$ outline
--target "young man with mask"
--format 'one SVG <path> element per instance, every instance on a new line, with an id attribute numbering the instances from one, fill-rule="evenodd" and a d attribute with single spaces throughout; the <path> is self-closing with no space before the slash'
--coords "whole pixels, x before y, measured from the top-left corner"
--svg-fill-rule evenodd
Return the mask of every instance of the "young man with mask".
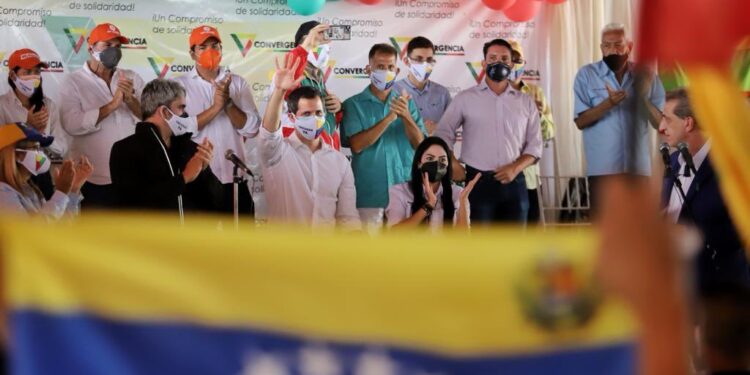
<path id="1" fill-rule="evenodd" d="M 295 72 L 295 79 L 302 77 L 301 86 L 313 87 L 321 94 L 325 107 L 325 116 L 326 122 L 320 140 L 338 150 L 342 147 L 338 127 L 343 115 L 341 111 L 342 103 L 340 99 L 326 87 L 325 74 L 331 54 L 331 41 L 325 38 L 325 32 L 329 26 L 315 21 L 309 21 L 300 25 L 295 35 L 295 48 L 288 53 L 291 59 L 300 59 L 300 65 Z M 287 137 L 295 132 L 295 127 L 286 116 L 282 116 L 281 120 L 283 136 Z M 293 91 L 289 90 L 287 95 Z"/>
<path id="2" fill-rule="evenodd" d="M 91 56 L 81 69 L 69 75 L 63 86 L 61 104 L 61 120 L 63 129 L 71 136 L 70 152 L 72 156 L 84 155 L 94 164 L 94 172 L 82 189 L 82 193 L 86 198 L 82 205 L 82 209 L 112 207 L 115 202 L 115 194 L 111 184 L 109 161 L 112 144 L 134 133 L 136 123 L 141 117 L 139 98 L 144 85 L 143 79 L 131 70 L 117 68 L 122 56 L 121 45 L 129 42 L 128 38 L 122 36 L 118 28 L 108 22 L 95 26 L 88 36 L 88 51 Z"/>
<path id="3" fill-rule="evenodd" d="M 117 195 L 119 207 L 146 210 L 166 210 L 183 215 L 183 209 L 194 209 L 207 211 L 216 210 L 221 203 L 211 191 L 221 190 L 221 185 L 208 167 L 213 155 L 213 146 L 207 138 L 200 144 L 193 143 L 189 132 L 193 126 L 185 111 L 185 91 L 179 83 L 169 80 L 157 79 L 148 83 L 144 89 L 141 98 L 144 120 L 136 125 L 135 134 L 117 142 L 113 145 L 110 163 L 113 185 Z"/>
<path id="4" fill-rule="evenodd" d="M 478 174 L 482 175 L 469 199 L 471 207 L 471 220 L 473 224 L 486 225 L 496 222 L 526 223 L 529 204 L 527 190 L 523 170 L 538 161 L 541 156 L 542 144 L 539 113 L 533 99 L 512 86 L 509 80 L 513 65 L 511 44 L 502 39 L 495 39 L 485 44 L 483 49 L 484 57 L 482 64 L 486 78 L 478 85 L 463 91 L 454 98 L 440 121 L 436 134 L 451 146 L 455 144 L 458 127 L 463 128 L 463 140 L 461 161 L 466 164 L 465 173 L 467 180 L 471 180 Z M 460 173 L 464 169 L 454 156 L 452 160 L 454 170 Z"/>
<path id="5" fill-rule="evenodd" d="M 224 212 L 233 213 L 233 164 L 223 156 L 230 149 L 245 163 L 243 137 L 254 138 L 258 133 L 260 118 L 248 84 L 241 76 L 231 73 L 228 68 L 220 66 L 222 55 L 222 44 L 218 29 L 203 24 L 193 29 L 189 38 L 190 56 L 196 63 L 193 70 L 175 79 L 185 88 L 187 111 L 195 128 L 191 129 L 194 140 L 208 139 L 215 146 L 214 153 L 218 156 L 211 160 L 211 169 L 223 185 Z M 247 184 L 239 184 L 239 210 L 242 215 L 253 215 L 253 202 Z"/>
<path id="6" fill-rule="evenodd" d="M 514 88 L 532 97 L 536 105 L 540 115 L 540 124 L 542 139 L 546 147 L 548 142 L 554 137 L 554 120 L 552 115 L 551 108 L 541 87 L 530 83 L 522 79 L 525 69 L 525 62 L 523 50 L 520 43 L 514 40 L 509 41 L 513 49 L 512 56 L 513 68 L 511 72 L 510 81 Z M 528 191 L 529 199 L 528 223 L 538 223 L 540 216 L 540 211 L 537 190 L 539 184 L 538 177 L 540 170 L 538 162 L 524 169 L 524 174 Z"/>
<path id="7" fill-rule="evenodd" d="M 395 86 L 397 93 L 406 90 L 417 106 L 424 122 L 428 135 L 432 135 L 435 131 L 437 124 L 451 101 L 451 97 L 447 88 L 431 80 L 430 76 L 436 64 L 434 46 L 430 40 L 421 36 L 417 36 L 409 41 L 403 61 L 409 70 L 407 77 L 396 82 Z"/>
<path id="8" fill-rule="evenodd" d="M 30 49 L 24 48 L 13 52 L 8 59 L 8 83 L 11 89 L 0 97 L 0 124 L 22 122 L 44 135 L 53 135 L 54 141 L 44 150 L 51 156 L 62 158 L 66 157 L 68 146 L 67 135 L 61 127 L 59 108 L 54 101 L 44 95 L 42 84 L 42 71 L 49 66 L 42 61 L 37 53 Z M 52 181 L 51 174 L 47 172 L 31 178 L 40 189 L 46 199 L 50 199 L 55 191 Z"/>
<path id="9" fill-rule="evenodd" d="M 390 186 L 402 183 L 409 180 L 414 151 L 424 138 L 426 132 L 422 119 L 416 106 L 406 91 L 399 93 L 392 88 L 399 71 L 397 64 L 397 51 L 389 44 L 376 44 L 369 50 L 369 62 L 365 70 L 370 76 L 370 84 L 362 92 L 351 97 L 344 102 L 344 113 L 342 130 L 344 139 L 348 140 L 353 154 L 352 167 L 354 173 L 357 192 L 357 204 L 362 222 L 371 233 L 382 227 L 384 210 L 388 203 L 388 193 Z"/>
<path id="10" fill-rule="evenodd" d="M 583 131 L 583 137 L 592 210 L 596 211 L 598 188 L 602 178 L 613 175 L 624 174 L 649 176 L 651 172 L 649 138 L 649 121 L 654 128 L 658 126 L 664 102 L 664 88 L 656 73 L 650 73 L 640 89 L 636 90 L 634 64 L 628 61 L 633 44 L 627 37 L 624 26 L 620 24 L 609 24 L 603 30 L 601 48 L 603 60 L 582 67 L 576 75 L 574 86 L 575 107 L 574 112 L 576 126 Z M 648 116 L 637 118 L 636 108 L 641 105 L 648 110 Z"/>
<path id="11" fill-rule="evenodd" d="M 264 178 L 267 185 L 274 187 L 266 191 L 270 221 L 300 223 L 317 227 L 329 227 L 340 226 L 347 229 L 360 229 L 360 221 L 356 206 L 356 192 L 351 167 L 346 157 L 321 140 L 321 135 L 324 131 L 325 115 L 322 98 L 316 88 L 308 86 L 298 86 L 303 77 L 294 78 L 296 69 L 300 64 L 300 59 L 287 54 L 283 68 L 276 60 L 276 75 L 274 81 L 274 90 L 269 100 L 259 138 L 259 145 Z M 286 116 L 295 127 L 295 132 L 288 137 L 283 137 L 280 125 L 280 116 Z M 288 113 L 282 115 L 282 100 L 287 97 Z"/>

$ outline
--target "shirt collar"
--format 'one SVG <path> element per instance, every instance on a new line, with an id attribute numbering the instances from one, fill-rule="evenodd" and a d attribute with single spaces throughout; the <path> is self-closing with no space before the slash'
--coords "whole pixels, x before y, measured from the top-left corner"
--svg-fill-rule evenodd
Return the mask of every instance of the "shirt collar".
<path id="1" fill-rule="evenodd" d="M 378 103 L 383 104 L 383 102 L 371 91 L 370 86 L 369 84 L 368 86 L 366 86 L 362 93 L 363 93 L 368 100 L 377 102 Z M 391 99 L 397 95 L 396 91 L 394 87 L 393 86 L 390 90 L 388 95 L 386 99 L 386 103 L 390 101 Z"/>
<path id="2" fill-rule="evenodd" d="M 511 85 L 509 81 L 507 88 L 504 92 L 499 95 L 495 95 L 498 96 L 515 95 L 519 93 L 519 90 L 515 89 L 512 84 Z M 489 91 L 493 93 L 494 94 L 490 89 L 487 83 L 485 77 L 478 86 L 479 90 L 482 91 Z"/>
<path id="3" fill-rule="evenodd" d="M 710 150 L 710 139 L 704 143 L 704 144 L 694 156 L 693 154 L 693 163 L 697 171 L 698 170 L 706 158 L 708 153 Z M 681 168 L 685 165 L 685 161 L 682 155 L 683 154 L 679 154 L 678 159 Z"/>
<path id="4" fill-rule="evenodd" d="M 428 92 L 431 86 L 431 81 L 428 79 L 424 87 L 425 88 L 421 90 L 413 84 L 411 80 L 407 77 L 403 79 L 408 87 L 412 88 L 415 92 L 422 93 Z"/>
<path id="5" fill-rule="evenodd" d="M 89 68 L 88 60 L 83 62 L 83 68 L 84 72 L 85 72 L 90 75 L 96 76 L 92 70 Z M 98 76 L 97 77 L 98 79 Z"/>
<path id="6" fill-rule="evenodd" d="M 296 128 L 293 133 L 287 138 L 294 149 L 304 148 L 309 150 L 308 146 L 301 141 L 297 133 Z M 331 146 L 321 140 L 321 148 L 316 151 L 326 152 L 330 150 L 333 150 Z"/>
<path id="7" fill-rule="evenodd" d="M 198 75 L 197 69 L 194 65 L 193 67 L 190 71 L 186 73 L 190 78 L 194 79 L 199 78 L 197 79 L 202 79 L 199 74 Z M 218 71 L 217 77 L 221 77 L 221 76 L 227 68 L 220 66 L 219 69 L 219 73 Z"/>
<path id="8" fill-rule="evenodd" d="M 600 77 L 604 77 L 610 74 L 614 75 L 615 73 L 611 71 L 604 61 L 605 60 L 600 60 L 594 64 L 597 73 Z M 630 71 L 632 71 L 634 63 L 627 61 L 627 68 L 624 77 L 629 76 Z M 623 83 L 625 80 L 623 77 Z"/>

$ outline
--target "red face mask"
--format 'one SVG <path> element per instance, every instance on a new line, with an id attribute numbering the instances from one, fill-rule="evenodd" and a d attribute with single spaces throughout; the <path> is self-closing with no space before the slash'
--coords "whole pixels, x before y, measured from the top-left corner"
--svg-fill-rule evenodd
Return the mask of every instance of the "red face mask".
<path id="1" fill-rule="evenodd" d="M 220 52 L 214 49 L 210 48 L 202 52 L 197 61 L 200 66 L 206 69 L 210 70 L 214 70 L 219 67 L 220 62 L 222 57 Z"/>

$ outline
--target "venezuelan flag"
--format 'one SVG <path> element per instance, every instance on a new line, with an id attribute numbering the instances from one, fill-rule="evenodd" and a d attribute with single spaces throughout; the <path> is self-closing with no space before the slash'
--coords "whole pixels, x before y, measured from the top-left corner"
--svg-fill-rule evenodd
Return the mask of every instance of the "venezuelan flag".
<path id="1" fill-rule="evenodd" d="M 36 221 L 1 220 L 4 286 L 12 338 L 13 374 L 139 375 L 364 374 L 634 374 L 633 320 L 621 305 L 603 298 L 591 278 L 595 240 L 591 232 L 524 233 L 511 229 L 468 235 L 455 233 L 436 236 L 425 233 L 392 234 L 375 239 L 353 234 L 318 234 L 296 228 L 262 228 L 240 232 L 216 230 L 215 222 L 198 220 L 179 228 L 172 219 L 125 217 L 120 214 L 43 227 Z"/>

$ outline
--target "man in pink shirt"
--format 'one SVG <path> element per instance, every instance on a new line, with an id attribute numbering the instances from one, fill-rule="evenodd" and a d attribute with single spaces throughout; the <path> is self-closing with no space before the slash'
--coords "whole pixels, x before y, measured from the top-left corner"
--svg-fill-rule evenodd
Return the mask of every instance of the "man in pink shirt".
<path id="1" fill-rule="evenodd" d="M 438 124 L 436 135 L 453 147 L 456 140 L 456 129 L 463 127 L 463 141 L 460 161 L 465 164 L 466 179 L 471 180 L 478 174 L 482 175 L 469 199 L 471 206 L 471 220 L 473 224 L 504 222 L 526 223 L 529 204 L 523 170 L 538 161 L 541 156 L 542 146 L 539 114 L 533 98 L 512 87 L 508 79 L 513 67 L 511 45 L 503 39 L 495 39 L 483 45 L 484 59 L 482 65 L 485 71 L 485 79 L 478 85 L 463 91 L 456 95 Z M 453 165 L 455 175 L 461 176 L 464 168 L 454 156 Z"/>

